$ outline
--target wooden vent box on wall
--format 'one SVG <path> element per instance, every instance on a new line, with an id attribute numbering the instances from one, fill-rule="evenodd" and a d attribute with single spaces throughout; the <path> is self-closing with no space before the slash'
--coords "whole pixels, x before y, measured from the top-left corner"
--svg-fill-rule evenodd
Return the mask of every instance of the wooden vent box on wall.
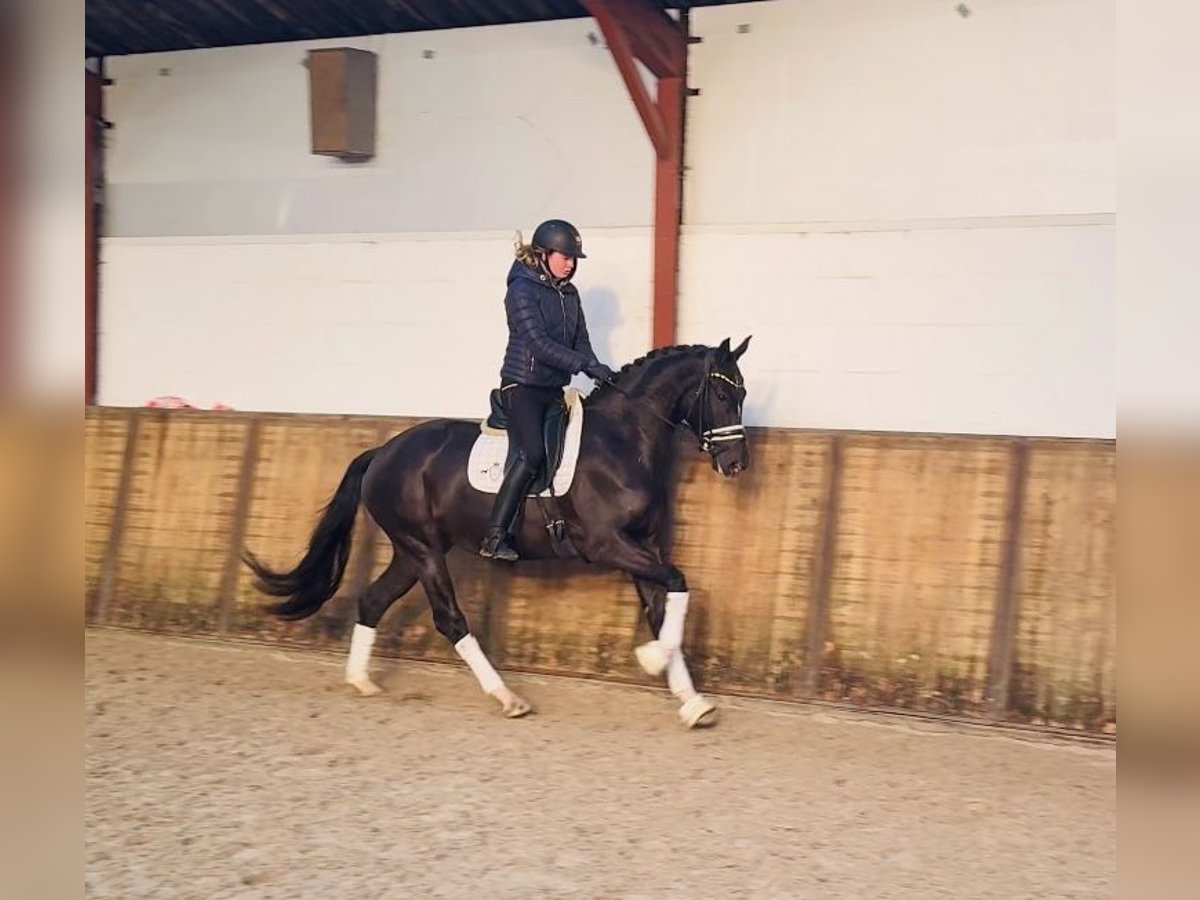
<path id="1" fill-rule="evenodd" d="M 375 154 L 375 116 L 377 73 L 377 57 L 373 52 L 350 48 L 329 48 L 309 51 L 307 56 L 310 90 L 311 153 L 347 159 L 366 159 Z"/>

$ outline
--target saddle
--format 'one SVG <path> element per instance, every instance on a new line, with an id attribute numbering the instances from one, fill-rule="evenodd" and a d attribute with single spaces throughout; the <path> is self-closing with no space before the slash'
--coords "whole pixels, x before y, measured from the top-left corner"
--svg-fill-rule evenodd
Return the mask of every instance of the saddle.
<path id="1" fill-rule="evenodd" d="M 543 430 L 546 464 L 538 472 L 528 490 L 528 495 L 537 495 L 547 490 L 553 482 L 554 475 L 562 461 L 568 422 L 568 409 L 564 395 L 563 401 L 553 404 L 548 408 L 543 425 Z M 497 388 L 490 392 L 490 413 L 485 422 L 485 430 L 497 434 L 506 432 L 508 427 L 507 392 Z M 504 467 L 505 475 L 511 469 L 516 460 L 519 449 L 514 441 L 510 440 Z"/>

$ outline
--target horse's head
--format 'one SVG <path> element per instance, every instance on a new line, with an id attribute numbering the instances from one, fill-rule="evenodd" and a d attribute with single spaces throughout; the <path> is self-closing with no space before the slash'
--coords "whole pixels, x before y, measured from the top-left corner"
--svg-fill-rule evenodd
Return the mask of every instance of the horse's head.
<path id="1" fill-rule="evenodd" d="M 749 336 L 736 349 L 730 350 L 730 341 L 727 337 L 719 346 L 708 351 L 705 361 L 705 370 L 696 401 L 697 414 L 691 423 L 701 442 L 701 448 L 709 453 L 715 470 L 728 477 L 735 477 L 749 467 L 750 459 L 742 418 L 743 406 L 746 393 L 745 384 L 737 362 L 749 346 Z"/>

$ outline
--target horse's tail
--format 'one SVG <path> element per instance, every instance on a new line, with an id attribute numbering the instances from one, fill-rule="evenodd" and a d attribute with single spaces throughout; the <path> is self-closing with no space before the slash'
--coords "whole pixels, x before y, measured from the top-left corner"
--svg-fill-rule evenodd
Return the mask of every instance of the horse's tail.
<path id="1" fill-rule="evenodd" d="M 315 613 L 336 591 L 342 580 L 350 552 L 364 474 L 379 448 L 373 448 L 361 454 L 351 462 L 333 497 L 325 508 L 314 530 L 306 553 L 301 561 L 290 571 L 276 572 L 267 567 L 248 551 L 244 552 L 242 559 L 256 573 L 258 589 L 269 595 L 288 598 L 267 608 L 270 612 L 286 620 L 303 619 Z"/>

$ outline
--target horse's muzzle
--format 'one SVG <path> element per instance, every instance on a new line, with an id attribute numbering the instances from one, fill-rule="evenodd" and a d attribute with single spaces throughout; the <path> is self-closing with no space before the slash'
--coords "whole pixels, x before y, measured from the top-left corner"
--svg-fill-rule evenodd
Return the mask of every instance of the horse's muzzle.
<path id="1" fill-rule="evenodd" d="M 742 453 L 732 460 L 724 459 L 723 454 L 714 456 L 712 460 L 713 467 L 718 473 L 727 478 L 735 478 L 749 468 L 750 462 L 748 453 Z"/>

